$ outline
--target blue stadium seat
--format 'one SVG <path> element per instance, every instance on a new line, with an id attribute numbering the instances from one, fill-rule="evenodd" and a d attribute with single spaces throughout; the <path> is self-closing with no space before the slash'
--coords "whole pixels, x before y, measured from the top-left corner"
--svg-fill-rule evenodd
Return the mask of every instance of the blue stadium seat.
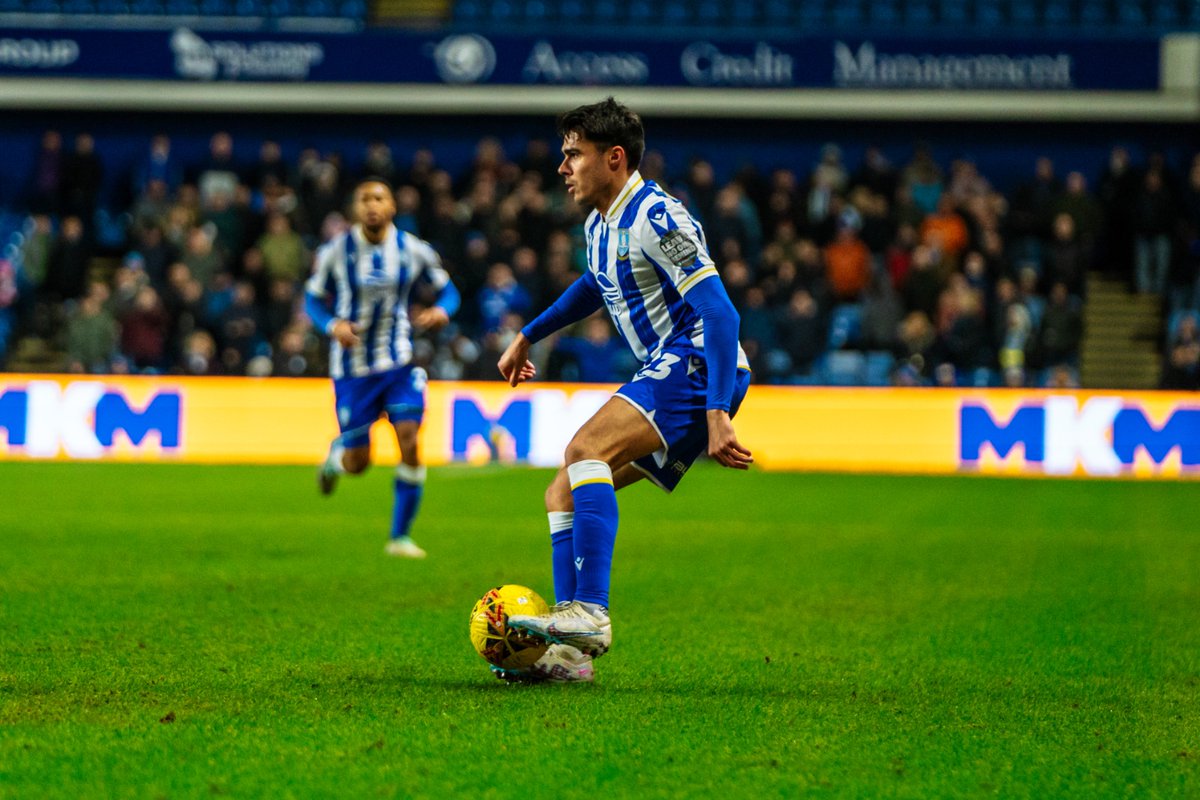
<path id="1" fill-rule="evenodd" d="M 1200 28 L 1200 0 L 1185 0 L 1183 19 L 1186 26 L 1193 29 Z"/>
<path id="2" fill-rule="evenodd" d="M 62 12 L 58 0 L 29 0 L 26 6 L 28 12 L 40 14 L 58 14 Z"/>
<path id="3" fill-rule="evenodd" d="M 660 17 L 660 13 L 655 4 L 647 0 L 631 0 L 628 7 L 628 11 L 629 21 L 636 24 L 643 24 L 658 21 Z"/>
<path id="4" fill-rule="evenodd" d="M 1063 27 L 1077 25 L 1078 21 L 1069 0 L 1048 0 L 1043 8 L 1042 21 L 1047 27 Z"/>
<path id="5" fill-rule="evenodd" d="M 765 0 L 763 10 L 763 15 L 768 24 L 773 25 L 782 25 L 793 26 L 795 23 L 791 4 L 786 0 Z"/>
<path id="6" fill-rule="evenodd" d="M 1179 7 L 1175 0 L 1155 0 L 1151 6 L 1151 19 L 1156 26 L 1169 29 L 1179 26 L 1182 18 Z"/>
<path id="7" fill-rule="evenodd" d="M 1078 12 L 1078 19 L 1081 25 L 1087 27 L 1108 26 L 1113 22 L 1107 3 L 1103 0 L 1082 0 Z"/>
<path id="8" fill-rule="evenodd" d="M 517 15 L 523 21 L 536 25 L 543 24 L 552 16 L 545 0 L 526 0 L 518 4 L 517 9 Z"/>
<path id="9" fill-rule="evenodd" d="M 266 15 L 266 11 L 265 4 L 259 0 L 234 0 L 234 4 L 233 8 L 235 15 L 243 17 L 261 17 Z"/>
<path id="10" fill-rule="evenodd" d="M 719 25 L 731 16 L 730 11 L 721 0 L 700 0 L 696 4 L 694 10 L 694 18 L 697 23 L 704 26 L 714 26 Z"/>
<path id="11" fill-rule="evenodd" d="M 582 4 L 585 9 L 590 9 L 590 13 L 588 16 L 591 20 L 596 22 L 610 24 L 615 21 L 624 14 L 623 5 L 615 0 L 597 0 L 597 2 L 589 4 L 586 3 Z"/>
<path id="12" fill-rule="evenodd" d="M 829 349 L 834 350 L 856 346 L 861 339 L 862 317 L 862 308 L 860 304 L 844 303 L 835 307 L 831 315 L 829 331 L 827 339 Z"/>
<path id="13" fill-rule="evenodd" d="M 332 0 L 305 0 L 296 6 L 296 13 L 301 16 L 316 18 L 326 18 L 336 16 L 336 11 Z"/>
<path id="14" fill-rule="evenodd" d="M 1009 21 L 1016 26 L 1027 28 L 1036 28 L 1039 22 L 1039 3 L 1035 0 L 1012 0 L 1009 10 Z"/>
<path id="15" fill-rule="evenodd" d="M 734 25 L 741 27 L 747 27 L 759 24 L 761 20 L 761 4 L 752 0 L 745 0 L 742 2 L 734 2 L 732 10 L 730 20 Z"/>
<path id="16" fill-rule="evenodd" d="M 834 25 L 842 27 L 851 27 L 861 25 L 867 16 L 862 0 L 839 0 L 832 7 L 829 13 L 830 19 Z"/>
<path id="17" fill-rule="evenodd" d="M 1144 27 L 1147 23 L 1146 13 L 1140 2 L 1117 2 L 1117 23 L 1124 27 Z"/>
<path id="18" fill-rule="evenodd" d="M 835 351 L 827 354 L 822 369 L 822 382 L 828 385 L 837 386 L 849 386 L 862 385 L 866 379 L 866 359 L 863 353 L 856 351 Z"/>
<path id="19" fill-rule="evenodd" d="M 824 26 L 827 21 L 825 0 L 797 0 L 793 7 L 794 19 L 794 24 L 798 26 L 800 30 L 810 30 Z"/>
<path id="20" fill-rule="evenodd" d="M 937 14 L 938 20 L 942 25 L 962 28 L 969 25 L 971 16 L 971 8 L 968 0 L 940 0 L 937 5 Z"/>
<path id="21" fill-rule="evenodd" d="M 68 15 L 89 14 L 96 13 L 95 3 L 91 0 L 62 0 L 61 7 L 61 12 Z"/>
<path id="22" fill-rule="evenodd" d="M 866 354 L 865 361 L 865 383 L 870 386 L 886 386 L 891 384 L 891 373 L 895 365 L 895 359 L 892 354 L 886 351 L 871 351 Z"/>
<path id="23" fill-rule="evenodd" d="M 992 30 L 1007 23 L 1007 16 L 1000 0 L 977 0 L 974 9 L 974 23 L 981 28 Z"/>
<path id="24" fill-rule="evenodd" d="M 198 6 L 196 0 L 165 0 L 164 9 L 167 15 L 174 16 L 196 16 L 198 13 Z"/>
<path id="25" fill-rule="evenodd" d="M 453 5 L 453 19 L 460 22 L 471 23 L 475 23 L 484 17 L 484 8 L 486 3 L 481 0 L 457 0 Z"/>
<path id="26" fill-rule="evenodd" d="M 867 15 L 871 23 L 877 24 L 889 30 L 900 24 L 902 17 L 900 7 L 902 3 L 897 0 L 872 0 L 867 5 Z"/>
<path id="27" fill-rule="evenodd" d="M 164 13 L 163 3 L 159 0 L 130 0 L 129 7 L 129 12 L 134 15 L 162 16 Z"/>
<path id="28" fill-rule="evenodd" d="M 342 0 L 338 6 L 338 13 L 342 18 L 360 21 L 365 21 L 367 17 L 367 6 L 365 0 Z"/>
<path id="29" fill-rule="evenodd" d="M 564 0 L 564 2 L 557 4 L 557 14 L 558 18 L 564 21 L 572 23 L 578 23 L 584 20 L 587 16 L 587 12 L 586 5 L 580 0 Z"/>
<path id="30" fill-rule="evenodd" d="M 199 0 L 198 7 L 198 11 L 201 16 L 210 17 L 232 16 L 233 12 L 232 3 L 228 0 Z"/>
<path id="31" fill-rule="evenodd" d="M 909 26 L 917 29 L 933 25 L 936 21 L 936 16 L 933 4 L 930 0 L 911 0 L 903 5 L 905 22 Z"/>
<path id="32" fill-rule="evenodd" d="M 264 15 L 276 18 L 294 16 L 296 6 L 294 0 L 269 0 L 261 5 L 265 6 Z"/>
<path id="33" fill-rule="evenodd" d="M 691 22 L 691 11 L 687 4 L 682 0 L 672 0 L 663 5 L 660 12 L 664 23 L 671 28 L 687 25 Z"/>
<path id="34" fill-rule="evenodd" d="M 504 0 L 496 0 L 488 7 L 488 16 L 492 22 L 503 23 L 510 23 L 517 19 L 518 14 L 515 3 Z"/>
<path id="35" fill-rule="evenodd" d="M 129 7 L 126 0 L 95 0 L 96 13 L 114 15 L 123 15 L 129 13 Z"/>

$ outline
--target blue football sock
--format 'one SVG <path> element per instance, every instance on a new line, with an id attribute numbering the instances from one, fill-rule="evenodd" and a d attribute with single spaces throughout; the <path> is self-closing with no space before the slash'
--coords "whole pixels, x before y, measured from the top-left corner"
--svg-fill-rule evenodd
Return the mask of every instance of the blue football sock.
<path id="1" fill-rule="evenodd" d="M 574 599 L 576 588 L 576 578 L 574 562 L 573 525 L 574 512 L 550 511 L 548 515 L 552 548 L 552 565 L 556 602 L 566 602 Z"/>
<path id="2" fill-rule="evenodd" d="M 414 467 L 401 463 L 396 469 L 394 485 L 395 498 L 391 538 L 396 539 L 408 536 L 412 521 L 416 515 L 423 492 L 426 474 L 426 469 L 423 465 Z"/>
<path id="3" fill-rule="evenodd" d="M 575 600 L 608 606 L 611 568 L 617 530 L 618 512 L 611 469 L 606 462 L 598 460 L 584 460 L 567 466 L 575 506 L 573 536 L 576 576 Z"/>

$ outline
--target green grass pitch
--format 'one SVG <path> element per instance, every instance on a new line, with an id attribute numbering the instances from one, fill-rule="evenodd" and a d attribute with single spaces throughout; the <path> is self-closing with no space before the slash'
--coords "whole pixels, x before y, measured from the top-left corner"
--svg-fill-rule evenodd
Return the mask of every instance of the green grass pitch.
<path id="1" fill-rule="evenodd" d="M 390 472 L 380 468 L 320 499 L 310 469 L 0 463 L 0 797 L 810 797 L 1200 798 L 1200 508 L 1196 484 L 730 473 L 702 465 L 670 499 L 646 484 L 623 491 L 614 583 L 614 650 L 599 661 L 592 686 L 507 686 L 493 679 L 467 641 L 467 613 L 483 590 L 504 582 L 527 583 L 550 598 L 549 543 L 540 502 L 548 471 L 450 467 L 431 471 L 417 537 L 431 554 L 426 562 L 391 561 L 382 554 L 390 508 Z"/>

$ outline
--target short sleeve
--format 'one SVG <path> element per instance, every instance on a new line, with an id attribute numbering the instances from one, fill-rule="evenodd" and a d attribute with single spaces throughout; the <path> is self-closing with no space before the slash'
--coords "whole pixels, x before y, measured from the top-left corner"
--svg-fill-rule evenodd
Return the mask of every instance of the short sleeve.
<path id="1" fill-rule="evenodd" d="M 439 255 L 429 243 L 410 234 L 407 244 L 411 251 L 415 262 L 418 266 L 418 276 L 423 278 L 436 290 L 440 290 L 450 282 L 450 275 L 443 266 Z"/>
<path id="2" fill-rule="evenodd" d="M 314 263 L 312 273 L 305 287 L 307 293 L 322 299 L 328 298 L 332 291 L 333 283 L 332 266 L 336 251 L 336 244 L 340 239 L 335 239 L 319 248 L 314 259 Z"/>

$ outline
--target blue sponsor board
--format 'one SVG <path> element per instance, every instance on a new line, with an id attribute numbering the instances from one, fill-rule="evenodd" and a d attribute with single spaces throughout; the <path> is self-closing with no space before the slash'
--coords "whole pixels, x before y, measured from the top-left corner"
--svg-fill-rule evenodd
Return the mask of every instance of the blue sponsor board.
<path id="1" fill-rule="evenodd" d="M 790 39 L 657 39 L 592 36 L 537 37 L 383 31 L 348 34 L 221 33 L 179 27 L 173 30 L 0 30 L 0 74 L 203 81 L 290 81 L 378 83 L 691 87 L 720 88 L 799 88 L 1006 91 L 1157 90 L 1160 82 L 1160 41 L 1154 38 L 1117 39 L 921 39 L 829 37 Z M 1120 51 L 1119 69 L 1114 67 L 1113 52 Z"/>
<path id="2" fill-rule="evenodd" d="M 179 449 L 182 424 L 182 404 L 179 392 L 171 390 L 158 391 L 152 395 L 143 408 L 133 407 L 123 393 L 98 382 L 80 381 L 61 387 L 53 381 L 31 381 L 27 387 L 7 389 L 0 394 L 0 429 L 7 444 L 0 451 L 19 452 L 32 457 L 55 457 L 61 452 L 76 458 L 97 458 L 107 453 L 114 443 L 115 433 L 122 432 L 134 447 L 142 446 L 152 432 L 165 452 Z"/>
<path id="3" fill-rule="evenodd" d="M 1078 468 L 1088 475 L 1113 475 L 1130 471 L 1139 452 L 1156 465 L 1162 465 L 1174 451 L 1184 472 L 1200 470 L 1200 407 L 1178 406 L 1160 425 L 1153 422 L 1140 407 L 1124 403 L 1120 397 L 1094 397 L 1077 406 L 1076 398 L 1065 396 L 1021 404 L 1009 417 L 999 419 L 982 403 L 964 402 L 960 411 L 960 463 L 967 467 L 979 465 L 985 446 L 1001 460 L 1019 455 L 1026 466 L 1050 474 L 1073 474 Z"/>

